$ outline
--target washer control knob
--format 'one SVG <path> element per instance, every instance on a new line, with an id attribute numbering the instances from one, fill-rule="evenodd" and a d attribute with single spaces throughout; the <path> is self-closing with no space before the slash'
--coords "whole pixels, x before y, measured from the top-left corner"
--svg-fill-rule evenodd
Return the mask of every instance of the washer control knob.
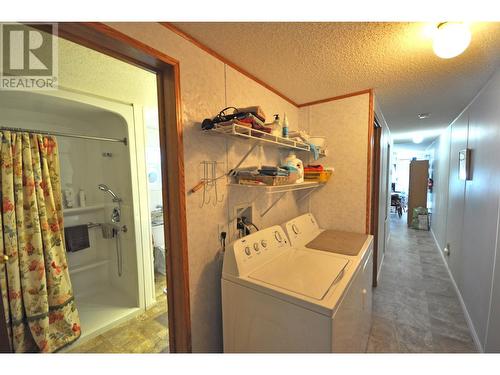
<path id="1" fill-rule="evenodd" d="M 257 242 L 253 244 L 253 247 L 255 251 L 259 251 L 259 245 Z"/>
<path id="2" fill-rule="evenodd" d="M 261 246 L 264 248 L 268 247 L 267 246 L 267 241 L 266 240 L 262 240 L 261 242 Z"/>
<path id="3" fill-rule="evenodd" d="M 282 242 L 282 238 L 281 234 L 277 231 L 274 232 L 275 238 L 278 242 Z"/>
<path id="4" fill-rule="evenodd" d="M 249 256 L 251 255 L 251 252 L 250 247 L 246 246 L 244 250 L 246 255 Z"/>

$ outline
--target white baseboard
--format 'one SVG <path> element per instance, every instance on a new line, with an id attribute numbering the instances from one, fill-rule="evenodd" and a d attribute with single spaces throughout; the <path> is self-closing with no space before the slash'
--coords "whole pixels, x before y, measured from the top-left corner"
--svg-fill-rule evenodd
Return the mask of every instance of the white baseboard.
<path id="1" fill-rule="evenodd" d="M 453 276 L 446 260 L 443 252 L 438 242 L 431 227 L 430 233 L 431 231 L 432 236 L 440 254 L 442 258 L 451 280 L 460 302 L 462 308 L 464 313 L 465 318 L 477 350 L 481 353 L 484 353 L 484 350 L 482 346 L 473 323 L 462 296 Z"/>

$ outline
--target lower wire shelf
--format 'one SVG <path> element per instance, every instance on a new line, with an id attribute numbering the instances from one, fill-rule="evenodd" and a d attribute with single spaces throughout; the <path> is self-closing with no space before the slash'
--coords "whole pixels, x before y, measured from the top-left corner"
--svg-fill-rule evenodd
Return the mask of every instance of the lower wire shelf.
<path id="1" fill-rule="evenodd" d="M 240 188 L 258 189 L 265 192 L 270 194 L 275 193 L 283 193 L 293 191 L 309 189 L 313 189 L 325 184 L 318 182 L 313 182 L 305 181 L 307 182 L 289 184 L 283 185 L 276 185 L 272 186 L 268 185 L 249 185 L 243 184 L 231 183 L 227 186 L 232 186 Z"/>

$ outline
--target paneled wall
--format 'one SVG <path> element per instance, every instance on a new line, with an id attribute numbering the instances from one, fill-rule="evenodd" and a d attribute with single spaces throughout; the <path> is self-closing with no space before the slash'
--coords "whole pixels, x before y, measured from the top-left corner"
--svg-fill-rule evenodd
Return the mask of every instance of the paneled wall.
<path id="1" fill-rule="evenodd" d="M 330 153 L 319 162 L 326 166 L 335 168 L 331 182 L 312 195 L 310 206 L 313 213 L 322 227 L 339 230 L 366 233 L 367 175 L 368 130 L 373 124 L 369 125 L 369 95 L 368 93 L 301 108 L 304 127 L 311 135 L 325 136 Z"/>
<path id="2" fill-rule="evenodd" d="M 435 151 L 432 153 L 431 168 L 433 171 L 432 177 L 434 182 L 432 191 L 429 195 L 431 200 L 432 213 L 431 228 L 440 249 L 446 248 L 446 224 L 448 204 L 448 191 L 450 159 L 450 145 L 451 127 L 448 127 L 445 131 L 430 147 Z"/>
<path id="3" fill-rule="evenodd" d="M 436 182 L 434 196 L 435 211 L 433 215 L 432 229 L 437 242 L 442 251 L 446 246 L 451 254 L 445 258 L 464 304 L 467 316 L 477 343 L 485 351 L 500 352 L 500 283 L 498 258 L 498 231 L 500 188 L 500 110 L 498 104 L 500 97 L 500 70 L 492 78 L 479 94 L 434 145 Z M 469 147 L 472 151 L 471 165 L 472 169 L 472 178 L 469 182 L 458 179 L 458 152 Z"/>

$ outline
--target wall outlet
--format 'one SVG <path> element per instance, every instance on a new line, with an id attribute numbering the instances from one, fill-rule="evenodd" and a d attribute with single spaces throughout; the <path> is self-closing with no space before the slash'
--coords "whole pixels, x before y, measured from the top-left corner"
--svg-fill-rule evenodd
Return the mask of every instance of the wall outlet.
<path id="1" fill-rule="evenodd" d="M 227 228 L 226 224 L 218 224 L 217 227 L 217 237 L 220 242 L 221 238 L 221 234 L 222 232 L 226 232 L 227 234 Z"/>

